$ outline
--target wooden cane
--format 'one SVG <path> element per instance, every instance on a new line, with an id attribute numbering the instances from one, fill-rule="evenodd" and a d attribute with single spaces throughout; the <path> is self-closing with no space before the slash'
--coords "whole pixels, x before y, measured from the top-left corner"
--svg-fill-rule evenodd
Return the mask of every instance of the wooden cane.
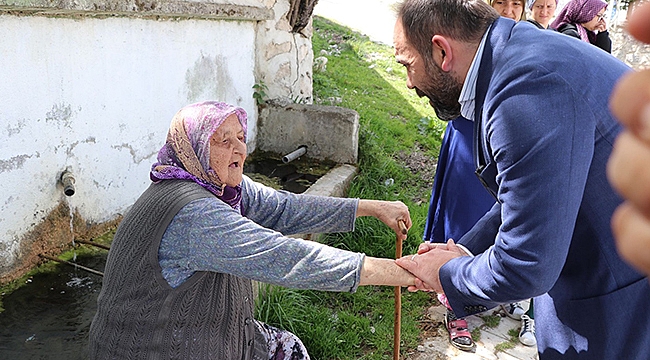
<path id="1" fill-rule="evenodd" d="M 400 349 L 401 327 L 401 287 L 397 285 L 394 289 L 395 297 L 394 325 L 394 341 L 393 360 L 399 360 L 400 356 Z M 402 257 L 402 239 L 398 234 L 396 237 L 396 259 Z M 407 230 L 405 224 L 403 220 L 399 220 L 398 225 L 402 234 L 407 235 Z"/>

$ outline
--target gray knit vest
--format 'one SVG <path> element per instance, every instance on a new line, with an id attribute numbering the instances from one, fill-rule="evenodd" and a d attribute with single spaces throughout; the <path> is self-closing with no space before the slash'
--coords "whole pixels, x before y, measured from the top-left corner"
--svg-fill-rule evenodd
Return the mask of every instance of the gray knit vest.
<path id="1" fill-rule="evenodd" d="M 194 182 L 177 180 L 166 180 L 151 186 L 144 192 L 121 222 L 114 237 L 108 256 L 101 291 L 98 298 L 98 309 L 91 325 L 89 336 L 89 353 L 91 359 L 216 359 L 231 360 L 268 359 L 267 346 L 253 322 L 253 297 L 251 280 L 228 274 L 209 272 L 197 272 L 177 288 L 171 288 L 163 277 L 158 260 L 158 250 L 163 234 L 173 218 L 184 205 L 195 199 L 215 196 Z"/>

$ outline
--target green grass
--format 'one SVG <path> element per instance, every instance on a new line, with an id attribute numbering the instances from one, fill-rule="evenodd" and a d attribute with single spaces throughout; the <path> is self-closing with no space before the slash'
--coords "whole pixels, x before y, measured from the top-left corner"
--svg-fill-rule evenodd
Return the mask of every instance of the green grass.
<path id="1" fill-rule="evenodd" d="M 495 353 L 502 352 L 507 350 L 512 349 L 519 343 L 519 328 L 516 328 L 508 330 L 509 340 L 507 341 L 502 342 L 496 345 L 495 346 Z"/>
<path id="2" fill-rule="evenodd" d="M 427 100 L 418 98 L 405 84 L 406 75 L 403 67 L 395 62 L 392 47 L 374 43 L 366 37 L 319 17 L 315 17 L 313 43 L 315 57 L 324 56 L 328 58 L 325 71 L 314 72 L 314 98 L 316 104 L 341 106 L 357 111 L 360 116 L 359 159 L 359 173 L 353 181 L 348 193 L 349 197 L 404 201 L 409 207 L 414 224 L 404 245 L 404 254 L 415 252 L 423 234 L 432 180 L 431 173 L 423 174 L 418 167 L 400 160 L 414 153 L 421 154 L 426 161 L 426 166 L 430 168 L 437 156 L 445 124 L 437 119 Z M 356 293 L 331 293 L 315 291 L 300 291 L 274 287 L 260 297 L 256 310 L 257 318 L 272 325 L 288 329 L 300 337 L 313 359 L 391 359 L 393 349 L 394 289 L 389 287 L 359 287 Z M 394 258 L 395 254 L 395 234 L 378 220 L 371 218 L 359 218 L 353 233 L 327 235 L 320 240 L 330 245 L 373 256 Z M 430 294 L 402 292 L 401 350 L 412 349 L 418 345 L 420 332 L 418 321 L 435 301 Z M 387 179 L 393 179 L 393 184 L 385 185 Z"/>

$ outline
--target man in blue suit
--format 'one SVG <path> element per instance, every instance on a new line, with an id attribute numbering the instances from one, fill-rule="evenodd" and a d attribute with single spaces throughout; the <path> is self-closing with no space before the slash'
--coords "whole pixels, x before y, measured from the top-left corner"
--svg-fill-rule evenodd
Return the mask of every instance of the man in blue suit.
<path id="1" fill-rule="evenodd" d="M 616 81 L 629 70 L 624 64 L 593 46 L 553 32 L 542 32 L 525 22 L 518 23 L 501 17 L 482 0 L 407 0 L 399 6 L 395 32 L 396 60 L 407 68 L 407 86 L 429 99 L 439 118 L 450 121 L 460 115 L 473 122 L 475 162 L 480 179 L 497 200 L 493 208 L 458 242 L 477 252 L 473 258 L 465 255 L 451 240 L 446 247 L 422 244 L 418 254 L 399 259 L 398 264 L 418 276 L 418 289 L 428 288 L 444 293 L 457 316 L 462 317 L 487 310 L 503 303 L 534 297 L 537 341 L 540 359 L 648 359 L 650 352 L 650 285 L 645 277 L 628 265 L 618 256 L 610 227 L 611 214 L 622 201 L 606 180 L 605 169 L 614 139 L 621 129 L 608 109 L 608 99 Z"/>

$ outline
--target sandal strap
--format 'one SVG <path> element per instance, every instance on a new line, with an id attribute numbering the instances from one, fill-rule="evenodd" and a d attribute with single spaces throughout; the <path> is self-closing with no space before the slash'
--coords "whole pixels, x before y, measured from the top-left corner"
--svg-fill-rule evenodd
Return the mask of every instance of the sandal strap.
<path id="1" fill-rule="evenodd" d="M 449 322 L 448 324 L 448 328 L 451 329 L 467 329 L 468 327 L 467 321 L 463 319 L 457 319 L 459 320 L 454 320 Z"/>

